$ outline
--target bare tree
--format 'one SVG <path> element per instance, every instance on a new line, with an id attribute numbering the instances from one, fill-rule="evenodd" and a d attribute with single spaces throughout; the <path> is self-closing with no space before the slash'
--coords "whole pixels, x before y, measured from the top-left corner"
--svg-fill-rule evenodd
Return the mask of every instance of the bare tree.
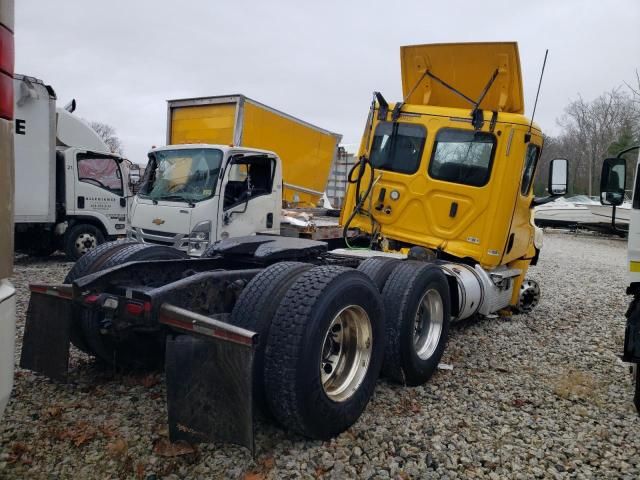
<path id="1" fill-rule="evenodd" d="M 640 104 L 640 75 L 637 69 L 636 69 L 635 73 L 636 79 L 636 84 L 637 85 L 633 86 L 625 82 L 625 84 L 629 89 L 632 93 L 634 103 Z"/>
<path id="2" fill-rule="evenodd" d="M 123 154 L 123 148 L 121 140 L 117 136 L 115 128 L 110 125 L 96 121 L 92 121 L 88 123 L 94 131 L 98 134 L 108 147 L 110 152 L 122 156 Z"/>
<path id="3" fill-rule="evenodd" d="M 565 130 L 558 141 L 565 156 L 572 160 L 575 176 L 574 188 L 584 185 L 587 194 L 591 196 L 596 187 L 595 182 L 595 173 L 614 142 L 618 141 L 628 133 L 637 138 L 638 134 L 638 123 L 640 119 L 640 106 L 632 100 L 628 94 L 617 88 L 601 95 L 591 102 L 585 100 L 580 96 L 566 107 L 564 115 L 557 123 Z"/>

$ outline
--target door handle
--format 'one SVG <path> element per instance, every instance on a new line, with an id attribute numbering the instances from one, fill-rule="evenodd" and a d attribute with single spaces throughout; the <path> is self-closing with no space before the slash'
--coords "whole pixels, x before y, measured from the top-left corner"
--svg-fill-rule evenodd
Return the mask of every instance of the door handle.
<path id="1" fill-rule="evenodd" d="M 83 196 L 78 196 L 77 199 L 77 208 L 82 209 L 86 208 L 85 207 L 85 197 Z"/>
<path id="2" fill-rule="evenodd" d="M 449 216 L 452 218 L 454 218 L 457 214 L 458 205 L 457 202 L 452 202 L 450 208 Z"/>

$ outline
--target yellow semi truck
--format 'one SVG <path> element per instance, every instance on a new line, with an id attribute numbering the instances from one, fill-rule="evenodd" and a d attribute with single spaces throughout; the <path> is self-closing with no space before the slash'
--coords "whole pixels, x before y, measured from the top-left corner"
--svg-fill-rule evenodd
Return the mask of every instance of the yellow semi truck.
<path id="1" fill-rule="evenodd" d="M 240 94 L 169 100 L 167 114 L 167 145 L 192 144 L 215 144 L 275 151 L 282 160 L 283 180 L 283 200 L 286 206 L 315 207 L 323 196 L 332 163 L 337 155 L 341 135 L 323 129 Z"/>
<path id="2" fill-rule="evenodd" d="M 104 361 L 124 368 L 146 366 L 164 359 L 171 439 L 229 441 L 252 447 L 254 408 L 265 408 L 282 426 L 311 438 L 328 439 L 351 426 L 366 407 L 381 371 L 391 380 L 407 385 L 421 385 L 434 374 L 446 346 L 450 322 L 475 316 L 496 317 L 507 308 L 526 313 L 539 302 L 539 286 L 525 277 L 541 246 L 532 218 L 531 208 L 566 192 L 567 161 L 555 159 L 551 164 L 547 198 L 533 198 L 532 184 L 542 144 L 542 131 L 525 116 L 518 49 L 515 42 L 410 46 L 401 48 L 404 99 L 390 105 L 379 92 L 374 95 L 360 149 L 360 159 L 349 174 L 349 185 L 341 220 L 345 232 L 358 231 L 358 238 L 345 239 L 351 248 L 329 251 L 325 242 L 268 235 L 228 238 L 207 248 L 197 260 L 171 247 L 134 242 L 105 244 L 79 260 L 61 285 L 33 285 L 21 359 L 22 366 L 61 380 L 67 377 L 69 341 Z M 244 164 L 249 172 L 257 165 L 275 165 L 275 170 L 258 168 L 256 173 L 277 172 L 277 153 L 266 151 L 227 151 L 218 147 L 224 173 Z M 224 198 L 231 180 L 222 172 L 219 188 L 212 175 L 207 189 Z"/>

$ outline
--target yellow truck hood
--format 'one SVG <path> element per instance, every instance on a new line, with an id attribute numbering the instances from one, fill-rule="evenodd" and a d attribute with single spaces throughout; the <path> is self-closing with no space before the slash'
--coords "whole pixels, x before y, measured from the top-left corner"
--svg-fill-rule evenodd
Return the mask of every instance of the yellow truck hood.
<path id="1" fill-rule="evenodd" d="M 462 43 L 418 45 L 401 47 L 401 62 L 403 93 L 407 104 L 430 105 L 458 108 L 472 108 L 471 104 L 435 80 L 423 74 L 428 70 L 437 77 L 474 100 L 478 99 L 494 72 L 498 68 L 498 75 L 480 106 L 481 109 L 524 114 L 523 87 L 517 42 L 497 42 L 495 43 Z"/>

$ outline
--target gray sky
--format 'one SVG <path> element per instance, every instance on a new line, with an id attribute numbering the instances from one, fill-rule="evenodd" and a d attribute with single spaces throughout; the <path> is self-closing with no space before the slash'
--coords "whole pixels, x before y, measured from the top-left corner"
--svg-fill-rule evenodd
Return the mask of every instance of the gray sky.
<path id="1" fill-rule="evenodd" d="M 590 99 L 609 89 L 635 80 L 635 70 L 640 68 L 640 0 L 567 0 L 526 2 L 497 0 L 432 2 L 427 0 L 399 2 L 355 1 L 170 1 L 50 1 L 20 0 L 16 2 L 16 72 L 40 78 L 55 88 L 61 105 L 76 97 L 79 116 L 113 125 L 124 144 L 126 156 L 136 163 L 145 163 L 148 148 L 165 143 L 166 99 L 186 97 L 241 93 L 317 125 L 342 134 L 344 143 L 359 143 L 373 89 L 381 91 L 390 102 L 401 98 L 399 49 L 401 45 L 444 42 L 518 41 L 524 81 L 526 112 L 530 116 L 545 48 L 551 49 L 535 121 L 548 133 L 557 133 L 556 120 L 565 105 L 579 93 Z"/>

